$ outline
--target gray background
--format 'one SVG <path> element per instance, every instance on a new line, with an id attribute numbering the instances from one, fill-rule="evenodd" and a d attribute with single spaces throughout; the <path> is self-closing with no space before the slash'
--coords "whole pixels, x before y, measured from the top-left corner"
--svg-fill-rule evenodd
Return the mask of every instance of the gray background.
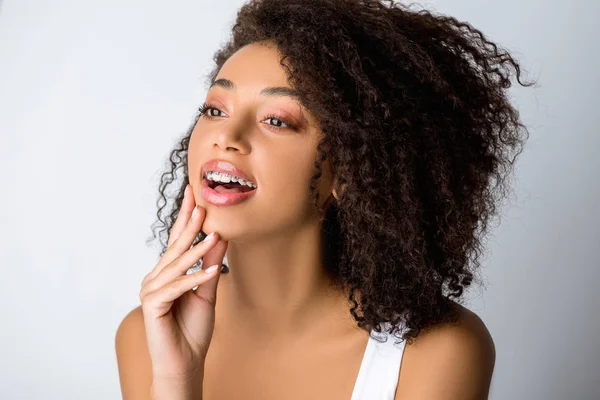
<path id="1" fill-rule="evenodd" d="M 241 1 L 164 1 L 118 0 L 106 1 L 8 0 L 2 4 L 0 19 L 0 225 L 0 318 L 0 399 L 112 399 L 120 397 L 113 334 L 124 315 L 138 304 L 139 286 L 144 275 L 154 267 L 159 249 L 145 246 L 154 218 L 157 180 L 169 150 L 187 128 L 204 96 L 204 75 L 211 65 L 213 53 L 226 37 Z M 487 287 L 470 291 L 467 305 L 482 317 L 496 341 L 497 359 L 490 399 L 600 399 L 597 383 L 600 372 L 598 270 L 600 163 L 596 155 L 600 146 L 598 26 L 599 3 L 595 1 L 513 0 L 495 1 L 441 0 L 420 3 L 428 8 L 466 20 L 517 56 L 531 78 L 540 80 L 540 89 L 514 87 L 510 92 L 532 136 L 519 162 L 515 182 L 515 195 L 490 239 L 482 273 Z"/>

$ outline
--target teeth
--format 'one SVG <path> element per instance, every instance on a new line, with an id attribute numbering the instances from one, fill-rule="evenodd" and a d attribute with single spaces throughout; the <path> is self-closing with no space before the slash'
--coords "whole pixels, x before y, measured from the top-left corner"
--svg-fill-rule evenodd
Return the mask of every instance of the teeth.
<path id="1" fill-rule="evenodd" d="M 232 182 L 247 186 L 252 188 L 256 188 L 257 186 L 251 182 L 237 177 L 229 174 L 209 171 L 210 172 L 206 172 L 206 177 L 208 180 L 220 182 L 224 183 L 228 183 Z"/>

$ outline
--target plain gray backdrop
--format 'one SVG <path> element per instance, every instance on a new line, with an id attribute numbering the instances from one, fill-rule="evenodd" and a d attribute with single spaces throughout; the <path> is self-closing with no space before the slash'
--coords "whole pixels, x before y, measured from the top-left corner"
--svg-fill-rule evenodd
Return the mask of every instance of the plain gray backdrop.
<path id="1" fill-rule="evenodd" d="M 6 0 L 0 9 L 0 161 L 1 165 L 0 230 L 0 399 L 112 399 L 121 398 L 114 346 L 114 333 L 125 314 L 138 305 L 141 279 L 155 266 L 159 248 L 145 245 L 155 218 L 158 178 L 170 149 L 187 129 L 205 96 L 204 77 L 211 65 L 213 52 L 225 41 L 241 1 L 41 0 Z M 532 135 L 517 165 L 514 193 L 489 241 L 482 271 L 486 287 L 471 289 L 467 305 L 481 316 L 496 342 L 497 358 L 490 399 L 521 400 L 600 399 L 599 292 L 599 253 L 600 133 L 598 17 L 600 9 L 598 1 L 512 0 L 440 0 L 419 3 L 427 8 L 468 21 L 513 54 L 529 73 L 524 77 L 539 80 L 540 88 L 514 87 L 509 91 Z"/>

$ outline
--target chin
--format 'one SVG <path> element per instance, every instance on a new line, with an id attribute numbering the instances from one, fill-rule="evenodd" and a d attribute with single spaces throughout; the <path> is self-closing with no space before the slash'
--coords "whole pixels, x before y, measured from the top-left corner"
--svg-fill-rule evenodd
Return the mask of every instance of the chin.
<path id="1" fill-rule="evenodd" d="M 221 240 L 227 241 L 239 239 L 243 239 L 251 234 L 249 229 L 245 229 L 245 223 L 238 218 L 228 218 L 224 215 L 220 215 L 219 211 L 213 211 L 218 208 L 213 206 L 212 208 L 207 208 L 207 213 L 201 230 L 206 234 L 213 232 L 217 232 Z"/>

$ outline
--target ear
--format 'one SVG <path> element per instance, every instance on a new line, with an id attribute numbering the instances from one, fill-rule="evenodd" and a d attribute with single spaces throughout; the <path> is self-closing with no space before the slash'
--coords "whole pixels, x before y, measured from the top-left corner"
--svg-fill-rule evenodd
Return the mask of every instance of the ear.
<path id="1" fill-rule="evenodd" d="M 329 207 L 336 199 L 334 195 L 333 196 L 333 191 L 336 190 L 337 184 L 338 184 L 337 179 L 334 175 L 334 177 L 332 183 L 331 190 L 328 194 L 328 196 L 323 205 L 323 210 L 326 211 Z"/>
<path id="2" fill-rule="evenodd" d="M 337 176 L 335 176 L 332 185 L 332 189 L 335 190 L 336 194 L 337 194 L 338 198 L 345 189 L 347 185 L 344 185 L 340 186 Z"/>
<path id="3" fill-rule="evenodd" d="M 332 193 L 330 193 L 328 197 L 324 203 L 322 207 L 322 209 L 325 213 L 331 205 L 335 200 L 335 199 Z"/>

